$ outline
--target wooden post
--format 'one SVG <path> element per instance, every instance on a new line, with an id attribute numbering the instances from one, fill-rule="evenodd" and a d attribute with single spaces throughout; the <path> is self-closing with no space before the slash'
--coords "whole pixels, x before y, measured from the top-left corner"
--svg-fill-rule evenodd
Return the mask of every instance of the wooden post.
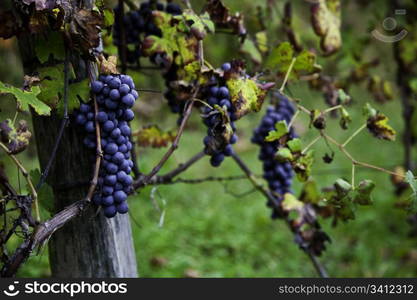
<path id="1" fill-rule="evenodd" d="M 111 219 L 105 218 L 101 212 L 97 213 L 91 206 L 83 215 L 71 221 L 55 233 L 49 243 L 50 264 L 53 277 L 137 277 L 137 266 L 133 244 L 131 227 L 128 215 L 119 215 Z M 51 169 L 47 181 L 53 188 L 55 200 L 55 211 L 59 211 L 70 204 L 85 197 L 92 174 L 93 164 L 91 151 L 86 150 L 82 143 L 82 133 L 71 124 L 66 128 L 57 153 L 56 159 Z M 58 133 L 61 119 L 55 116 L 51 117 L 45 117 L 33 116 L 33 122 L 41 169 L 45 168 Z"/>
<path id="2" fill-rule="evenodd" d="M 137 277 L 137 267 L 130 223 L 128 215 L 119 215 L 111 219 L 105 218 L 102 212 L 97 213 L 92 205 L 81 216 L 76 218 L 54 233 L 49 243 L 50 264 L 53 277 L 69 278 L 90 277 Z M 70 123 L 65 130 L 54 162 L 50 170 L 47 182 L 53 189 L 55 212 L 59 211 L 70 204 L 86 196 L 89 183 L 93 176 L 94 154 L 83 146 L 83 133 L 77 129 L 74 124 Z M 40 165 L 43 171 L 45 168 L 58 135 L 59 129 L 62 119 L 55 114 L 50 117 L 41 117 L 33 114 L 33 122 Z M 33 38 L 28 34 L 19 37 L 19 44 L 24 68 L 27 73 L 32 73 L 38 67 L 34 49 Z M 78 75 L 86 76 L 85 66 L 82 60 L 72 57 L 71 61 L 75 67 Z"/>

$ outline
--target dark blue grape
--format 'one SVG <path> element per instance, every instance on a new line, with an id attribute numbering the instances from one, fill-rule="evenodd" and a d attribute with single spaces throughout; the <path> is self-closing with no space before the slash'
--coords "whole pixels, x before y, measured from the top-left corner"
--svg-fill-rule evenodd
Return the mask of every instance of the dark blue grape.
<path id="1" fill-rule="evenodd" d="M 127 201 L 125 201 L 121 203 L 116 206 L 117 212 L 121 214 L 124 214 L 128 212 L 128 206 L 126 202 Z"/>
<path id="2" fill-rule="evenodd" d="M 98 122 L 103 123 L 107 121 L 108 119 L 108 117 L 106 113 L 107 112 L 101 111 L 97 113 L 97 117 L 96 117 Z"/>
<path id="3" fill-rule="evenodd" d="M 261 121 L 258 128 L 254 130 L 252 142 L 259 145 L 261 148 L 259 158 L 263 163 L 263 168 L 264 172 L 263 176 L 268 183 L 268 187 L 275 193 L 276 200 L 281 202 L 285 193 L 292 193 L 291 187 L 293 174 L 291 164 L 287 162 L 283 163 L 280 162 L 275 159 L 275 154 L 279 146 L 278 141 L 266 142 L 265 139 L 269 132 L 275 129 L 275 124 L 278 122 L 283 120 L 289 123 L 295 111 L 290 101 L 284 96 L 280 94 L 276 94 L 276 98 L 280 99 L 279 103 L 274 106 L 268 107 L 265 115 Z M 296 136 L 292 128 L 290 130 L 290 137 L 293 138 Z M 273 217 L 279 217 L 274 209 Z"/>
<path id="4" fill-rule="evenodd" d="M 116 203 L 120 203 L 126 200 L 127 198 L 127 196 L 125 192 L 121 190 L 119 190 L 114 193 L 114 200 Z"/>
<path id="5" fill-rule="evenodd" d="M 80 109 L 75 111 L 75 119 L 76 123 L 82 126 L 84 130 L 88 135 L 83 139 L 83 143 L 87 148 L 96 149 L 95 125 L 94 121 L 95 119 L 100 123 L 101 145 L 104 153 L 102 163 L 99 171 L 98 186 L 98 190 L 93 197 L 93 202 L 97 205 L 102 205 L 106 217 L 113 217 L 117 212 L 126 213 L 128 208 L 126 203 L 127 193 L 131 193 L 133 180 L 129 174 L 133 165 L 129 152 L 132 148 L 132 144 L 130 141 L 131 130 L 128 122 L 134 118 L 134 113 L 129 107 L 133 106 L 134 102 L 137 98 L 138 94 L 134 89 L 134 84 L 132 79 L 126 75 L 100 75 L 98 80 L 91 83 L 91 91 L 96 94 L 96 100 L 98 105 L 99 111 L 95 117 L 95 110 L 92 102 L 80 104 Z M 116 209 L 116 201 L 119 208 Z"/>
<path id="6" fill-rule="evenodd" d="M 104 86 L 104 84 L 100 81 L 94 81 L 93 83 L 92 81 L 91 87 L 91 91 L 92 89 L 93 93 L 98 94 L 100 93 Z"/>
<path id="7" fill-rule="evenodd" d="M 115 216 L 117 212 L 116 207 L 113 205 L 105 207 L 104 208 L 104 214 L 107 218 L 111 218 Z"/>

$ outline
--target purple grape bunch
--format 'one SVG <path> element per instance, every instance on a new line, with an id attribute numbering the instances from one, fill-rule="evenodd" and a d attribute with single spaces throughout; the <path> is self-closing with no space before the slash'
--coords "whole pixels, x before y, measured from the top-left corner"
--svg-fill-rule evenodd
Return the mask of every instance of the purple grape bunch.
<path id="1" fill-rule="evenodd" d="M 276 199 L 279 202 L 283 200 L 282 196 L 286 193 L 293 193 L 292 188 L 293 170 L 291 164 L 288 162 L 281 163 L 274 158 L 279 145 L 279 141 L 267 142 L 265 140 L 269 132 L 275 130 L 275 124 L 280 121 L 285 121 L 288 125 L 295 112 L 294 108 L 290 101 L 283 95 L 277 92 L 274 96 L 280 101 L 276 105 L 268 107 L 265 115 L 261 121 L 259 127 L 254 130 L 252 142 L 260 146 L 260 152 L 258 157 L 263 163 L 263 177 L 268 183 L 269 189 L 277 195 L 282 195 Z M 290 137 L 295 139 L 296 135 L 292 127 L 290 130 Z M 278 213 L 274 210 L 271 217 L 274 219 L 279 217 Z M 272 207 L 272 203 L 268 203 L 268 206 Z"/>
<path id="2" fill-rule="evenodd" d="M 132 148 L 131 137 L 131 129 L 128 123 L 135 117 L 132 108 L 138 96 L 134 83 L 131 77 L 127 75 L 100 75 L 98 79 L 91 83 L 91 91 L 95 94 L 98 107 L 98 111 L 96 118 L 100 125 L 101 145 L 103 152 L 103 157 L 99 174 L 97 190 L 93 198 L 93 202 L 97 205 L 102 207 L 106 217 L 110 218 L 114 217 L 117 213 L 124 214 L 128 212 L 127 195 L 131 192 L 133 180 L 130 175 L 133 165 L 130 152 Z M 86 104 L 81 104 L 79 109 L 75 113 L 75 120 L 78 125 L 82 126 L 87 135 L 83 141 L 84 145 L 91 149 L 96 149 L 95 118 L 94 106 L 92 101 Z"/>
<path id="3" fill-rule="evenodd" d="M 232 155 L 234 151 L 232 145 L 236 143 L 238 139 L 236 132 L 235 120 L 237 120 L 231 100 L 229 90 L 226 86 L 217 84 L 209 88 L 207 102 L 212 107 L 206 107 L 203 109 L 204 123 L 208 128 L 207 135 L 203 140 L 206 154 L 211 155 L 210 164 L 214 167 L 219 167 L 226 157 Z M 216 105 L 226 109 L 230 121 L 230 125 L 233 133 L 227 144 L 213 147 L 213 145 L 217 145 L 216 138 L 217 127 L 222 126 L 222 116 L 220 112 L 213 107 Z M 231 67 L 230 63 L 224 63 L 222 66 L 223 71 L 229 71 Z"/>
<path id="4" fill-rule="evenodd" d="M 182 10 L 179 5 L 171 2 L 165 6 L 163 3 L 157 2 L 153 5 L 150 1 L 141 3 L 139 10 L 130 11 L 124 14 L 123 22 L 126 38 L 126 43 L 133 49 L 127 49 L 127 62 L 133 64 L 141 57 L 141 49 L 142 35 L 145 36 L 153 35 L 161 37 L 162 33 L 152 20 L 152 10 L 164 11 L 173 15 L 178 15 L 182 14 Z M 113 33 L 113 43 L 117 46 L 119 46 L 121 42 L 121 27 L 118 18 L 116 17 Z M 118 6 L 114 8 L 115 15 L 117 16 L 119 9 Z"/>

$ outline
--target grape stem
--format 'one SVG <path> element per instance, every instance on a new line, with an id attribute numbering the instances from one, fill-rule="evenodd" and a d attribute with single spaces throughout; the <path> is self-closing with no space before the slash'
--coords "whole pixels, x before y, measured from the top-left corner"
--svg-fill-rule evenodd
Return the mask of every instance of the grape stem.
<path id="1" fill-rule="evenodd" d="M 258 181 L 255 176 L 249 168 L 239 156 L 235 153 L 231 156 L 237 164 L 242 170 L 246 176 L 256 189 L 262 193 L 270 202 L 278 212 L 282 213 L 282 209 L 280 205 L 270 191 L 266 188 L 260 183 Z M 302 247 L 303 250 L 308 256 L 312 262 L 319 276 L 323 278 L 328 278 L 327 272 L 325 268 L 319 261 L 312 251 L 306 247 Z M 286 222 L 287 225 L 292 232 L 296 233 L 293 227 L 289 218 L 284 215 L 283 218 Z"/>
<path id="2" fill-rule="evenodd" d="M 343 143 L 338 143 L 335 139 L 328 135 L 322 130 L 320 132 L 321 137 L 323 137 L 326 141 L 331 143 L 337 146 L 340 150 L 354 165 L 372 169 L 403 178 L 407 177 L 403 174 L 397 173 L 384 168 L 380 167 L 364 162 L 359 161 L 353 158 L 353 156 L 346 150 L 346 146 L 360 133 L 367 127 L 366 123 L 360 127 Z M 301 111 L 309 115 L 310 116 L 312 112 L 302 105 L 297 103 L 297 108 Z M 322 112 L 327 113 L 335 109 L 339 109 L 340 107 L 335 106 Z M 295 102 L 292 98 L 288 98 L 294 102 Z M 304 149 L 303 152 L 304 154 L 306 149 Z M 306 147 L 311 147 L 310 145 Z M 316 142 L 318 141 L 314 141 L 314 143 Z"/>
<path id="3" fill-rule="evenodd" d="M 93 178 L 90 185 L 88 192 L 85 199 L 88 202 L 90 202 L 97 186 L 99 173 L 101 162 L 103 155 L 102 151 L 101 142 L 100 125 L 97 117 L 96 117 L 99 110 L 95 95 L 91 92 L 91 96 L 93 100 L 95 116 L 94 117 L 95 122 L 96 138 L 96 145 L 97 143 L 96 152 L 96 159 Z M 87 65 L 89 77 L 91 82 L 96 80 L 97 69 L 97 65 L 91 62 L 88 62 Z"/>
<path id="4" fill-rule="evenodd" d="M 294 64 L 296 60 L 296 58 L 293 58 L 289 67 L 284 78 L 284 80 L 281 87 L 279 91 L 281 92 L 279 93 L 283 93 L 286 85 L 288 81 L 290 74 L 293 68 Z"/>

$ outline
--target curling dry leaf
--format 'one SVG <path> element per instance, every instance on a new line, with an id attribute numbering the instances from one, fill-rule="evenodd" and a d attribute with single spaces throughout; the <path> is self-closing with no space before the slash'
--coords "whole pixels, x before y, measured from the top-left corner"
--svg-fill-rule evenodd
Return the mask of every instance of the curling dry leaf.
<path id="1" fill-rule="evenodd" d="M 311 7 L 312 19 L 312 23 L 314 30 L 317 35 L 321 37 L 321 47 L 325 54 L 329 55 L 334 53 L 341 48 L 342 42 L 341 34 L 340 30 L 341 24 L 341 7 L 340 0 L 318 0 L 313 3 Z"/>
<path id="2" fill-rule="evenodd" d="M 73 42 L 83 53 L 88 53 L 91 48 L 95 48 L 99 46 L 100 38 L 99 34 L 100 32 L 100 27 L 103 23 L 103 19 L 99 12 L 92 10 L 82 9 L 78 9 L 74 14 L 70 24 L 70 35 Z"/>
<path id="3" fill-rule="evenodd" d="M 152 125 L 145 127 L 140 130 L 134 134 L 136 136 L 138 145 L 144 147 L 160 148 L 169 146 L 167 145 L 174 141 L 176 134 L 172 131 L 165 132 L 160 129 L 157 125 Z"/>
<path id="4" fill-rule="evenodd" d="M 370 132 L 376 137 L 379 139 L 389 140 L 390 141 L 394 141 L 396 136 L 396 132 L 395 131 L 388 123 L 388 117 L 383 114 L 378 112 L 377 114 L 368 118 L 367 123 L 367 127 Z"/>
<path id="5" fill-rule="evenodd" d="M 205 10 L 209 13 L 210 17 L 217 26 L 217 27 L 225 29 L 231 29 L 233 33 L 234 33 L 240 36 L 244 36 L 248 33 L 244 23 L 244 16 L 239 13 L 231 14 L 228 8 L 224 5 L 222 1 L 218 0 L 209 0 L 205 6 Z"/>

